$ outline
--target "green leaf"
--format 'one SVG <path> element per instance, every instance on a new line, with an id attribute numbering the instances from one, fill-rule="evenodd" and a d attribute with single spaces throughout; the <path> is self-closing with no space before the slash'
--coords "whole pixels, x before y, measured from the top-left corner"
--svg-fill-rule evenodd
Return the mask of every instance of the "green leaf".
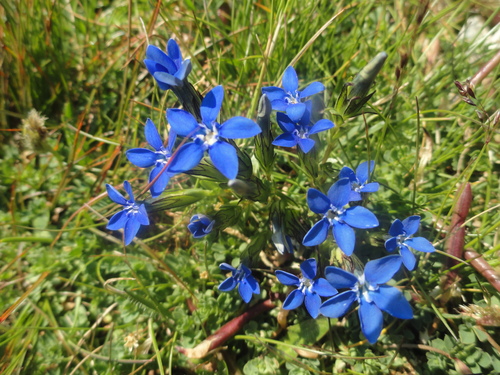
<path id="1" fill-rule="evenodd" d="M 287 334 L 282 341 L 291 345 L 302 346 L 300 345 L 311 346 L 317 342 L 328 332 L 329 328 L 328 318 L 320 318 L 318 319 L 309 319 L 292 326 L 288 327 Z M 281 349 L 291 356 L 296 356 L 297 354 L 292 348 L 283 346 Z M 332 320 L 333 324 L 336 320 Z"/>

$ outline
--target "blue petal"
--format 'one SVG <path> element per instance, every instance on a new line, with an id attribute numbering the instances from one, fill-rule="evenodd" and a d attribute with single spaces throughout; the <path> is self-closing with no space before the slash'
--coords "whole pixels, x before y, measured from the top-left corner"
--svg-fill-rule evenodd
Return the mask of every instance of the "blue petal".
<path id="1" fill-rule="evenodd" d="M 348 178 L 351 182 L 355 182 L 356 181 L 356 177 L 354 171 L 350 168 L 345 166 L 345 167 L 342 168 L 339 174 L 339 179 L 346 178 Z"/>
<path id="2" fill-rule="evenodd" d="M 333 222 L 333 227 L 332 231 L 336 242 L 339 247 L 347 256 L 351 256 L 354 250 L 355 244 L 355 233 L 353 229 L 348 225 L 335 220 Z"/>
<path id="3" fill-rule="evenodd" d="M 238 171 L 238 160 L 236 151 L 234 147 L 226 142 L 218 141 L 212 145 L 209 149 L 209 155 L 212 162 L 215 167 L 227 178 L 231 180 L 236 178 Z"/>
<path id="4" fill-rule="evenodd" d="M 276 99 L 278 100 L 274 100 L 270 103 L 272 104 L 272 109 L 278 111 L 286 111 L 289 105 L 289 103 L 283 99 Z"/>
<path id="5" fill-rule="evenodd" d="M 296 127 L 295 123 L 291 121 L 289 117 L 284 113 L 280 112 L 279 111 L 276 115 L 277 121 L 280 128 L 285 132 L 289 132 L 289 133 L 293 132 L 296 128 Z"/>
<path id="6" fill-rule="evenodd" d="M 301 138 L 298 143 L 298 144 L 300 148 L 304 153 L 308 153 L 314 146 L 315 145 L 315 141 L 311 139 L 307 138 Z"/>
<path id="7" fill-rule="evenodd" d="M 330 201 L 333 206 L 340 209 L 348 203 L 351 190 L 351 183 L 349 179 L 345 178 L 339 180 L 331 186 L 327 194 Z"/>
<path id="8" fill-rule="evenodd" d="M 330 208 L 330 201 L 327 196 L 322 193 L 318 190 L 313 188 L 309 188 L 307 192 L 307 202 L 310 209 L 314 212 L 318 214 L 325 214 Z"/>
<path id="9" fill-rule="evenodd" d="M 369 294 L 372 299 L 379 309 L 388 313 L 393 316 L 397 318 L 404 319 L 413 319 L 413 313 L 409 302 L 405 299 L 403 294 L 397 288 L 390 286 L 385 285 L 381 285 L 376 291 L 370 291 Z"/>
<path id="10" fill-rule="evenodd" d="M 410 271 L 411 271 L 415 268 L 416 264 L 416 258 L 415 256 L 407 246 L 403 245 L 401 245 L 400 250 L 400 254 L 402 258 L 402 261 L 405 267 Z"/>
<path id="11" fill-rule="evenodd" d="M 317 263 L 315 259 L 314 258 L 310 258 L 302 263 L 300 267 L 302 273 L 307 279 L 312 280 L 316 277 L 317 269 Z"/>
<path id="12" fill-rule="evenodd" d="M 141 168 L 147 168 L 152 166 L 156 163 L 157 157 L 155 152 L 147 149 L 141 148 L 135 148 L 126 151 L 126 156 L 129 161 L 133 164 Z"/>
<path id="13" fill-rule="evenodd" d="M 272 102 L 276 100 L 281 100 L 285 98 L 287 96 L 285 92 L 282 88 L 273 86 L 269 86 L 271 87 L 263 87 L 261 91 L 263 95 L 264 93 L 269 99 Z"/>
<path id="14" fill-rule="evenodd" d="M 356 175 L 358 180 L 360 184 L 364 184 L 369 178 L 372 173 L 373 173 L 375 165 L 375 161 L 371 161 L 368 163 L 369 162 L 364 162 L 360 164 L 356 170 Z"/>
<path id="15" fill-rule="evenodd" d="M 358 281 L 357 277 L 351 273 L 340 268 L 332 266 L 327 266 L 325 269 L 325 277 L 328 282 L 334 287 L 338 289 L 349 288 L 353 288 Z"/>
<path id="16" fill-rule="evenodd" d="M 365 278 L 370 284 L 374 285 L 378 285 L 383 284 L 389 281 L 399 269 L 402 262 L 402 258 L 398 255 L 390 255 L 385 257 L 378 259 L 370 261 L 366 264 L 364 272 Z"/>
<path id="17" fill-rule="evenodd" d="M 199 128 L 199 125 L 196 119 L 189 112 L 179 109 L 167 109 L 167 119 L 170 125 L 175 132 L 179 135 L 184 137 L 188 135 L 192 137 Z"/>
<path id="18" fill-rule="evenodd" d="M 204 152 L 202 145 L 194 142 L 189 143 L 185 144 L 180 148 L 179 148 L 172 158 L 168 167 L 168 172 L 174 173 L 174 174 L 188 171 L 197 165 L 201 160 L 203 158 Z"/>
<path id="19" fill-rule="evenodd" d="M 396 237 L 402 234 L 404 234 L 403 223 L 398 219 L 396 219 L 392 224 L 389 230 L 389 234 L 394 237 Z"/>
<path id="20" fill-rule="evenodd" d="M 239 294 L 245 303 L 251 302 L 250 301 L 252 297 L 252 289 L 246 281 L 244 278 L 242 281 L 241 279 L 238 289 Z"/>
<path id="21" fill-rule="evenodd" d="M 399 246 L 397 237 L 392 237 L 385 242 L 385 247 L 387 251 L 392 252 L 398 248 Z"/>
<path id="22" fill-rule="evenodd" d="M 333 122 L 329 120 L 325 119 L 321 119 L 315 123 L 309 131 L 309 134 L 315 134 L 322 131 L 325 131 L 334 127 L 335 126 Z"/>
<path id="23" fill-rule="evenodd" d="M 378 191 L 379 189 L 379 183 L 375 182 L 372 182 L 365 185 L 361 186 L 360 190 L 365 193 L 369 193 Z"/>
<path id="24" fill-rule="evenodd" d="M 415 234 L 418 230 L 420 224 L 420 220 L 421 220 L 420 216 L 415 215 L 407 218 L 403 220 L 402 225 L 403 223 L 404 230 L 407 236 L 409 236 Z"/>
<path id="25" fill-rule="evenodd" d="M 220 85 L 214 88 L 206 94 L 201 104 L 201 116 L 204 124 L 208 125 L 215 121 L 218 117 L 224 96 L 224 88 Z"/>
<path id="26" fill-rule="evenodd" d="M 236 269 L 230 265 L 226 263 L 221 263 L 219 266 L 220 269 L 225 271 L 229 271 L 233 272 L 237 270 Z"/>
<path id="27" fill-rule="evenodd" d="M 325 316 L 331 318 L 339 318 L 345 315 L 349 310 L 352 304 L 357 298 L 357 294 L 353 291 L 350 290 L 339 294 L 329 299 L 322 304 L 320 308 L 320 313 Z"/>
<path id="28" fill-rule="evenodd" d="M 271 143 L 276 146 L 287 147 L 293 147 L 297 145 L 297 139 L 293 134 L 289 133 L 284 133 L 275 138 L 275 140 Z"/>
<path id="29" fill-rule="evenodd" d="M 108 184 L 106 184 L 106 189 L 109 197 L 112 201 L 121 205 L 126 205 L 127 203 L 127 201 L 121 193 L 117 191 L 114 187 Z"/>
<path id="30" fill-rule="evenodd" d="M 299 289 L 295 289 L 297 290 L 294 290 L 288 295 L 283 304 L 283 309 L 290 310 L 292 310 L 302 305 L 302 304 L 304 300 L 304 295 Z"/>
<path id="31" fill-rule="evenodd" d="M 218 287 L 218 289 L 224 292 L 226 292 L 230 291 L 234 289 L 238 283 L 235 279 L 235 278 L 231 276 L 221 283 Z"/>
<path id="32" fill-rule="evenodd" d="M 165 170 L 151 187 L 150 190 L 152 197 L 155 198 L 161 195 L 166 188 L 168 184 L 170 178 L 169 174 L 167 170 Z M 149 178 L 149 182 L 151 182 L 162 170 L 164 166 L 162 163 L 151 170 Z"/>
<path id="33" fill-rule="evenodd" d="M 324 218 L 317 222 L 308 232 L 304 237 L 303 242 L 303 246 L 314 246 L 318 245 L 322 243 L 326 240 L 328 233 L 328 229 L 330 225 L 328 218 Z"/>
<path id="34" fill-rule="evenodd" d="M 366 229 L 377 227 L 379 224 L 378 220 L 374 214 L 369 210 L 361 206 L 355 206 L 349 208 L 340 216 L 344 222 L 351 226 L 355 228 Z"/>
<path id="35" fill-rule="evenodd" d="M 383 326 L 383 315 L 381 311 L 374 303 L 370 303 L 366 301 L 362 298 L 360 301 L 360 307 L 358 313 L 361 325 L 361 329 L 364 335 L 371 344 L 374 344 L 378 339 L 382 330 Z"/>
<path id="36" fill-rule="evenodd" d="M 127 212 L 128 211 L 122 210 L 113 215 L 109 221 L 106 227 L 107 229 L 112 230 L 117 230 L 122 228 L 123 229 L 128 219 Z"/>
<path id="37" fill-rule="evenodd" d="M 174 130 L 170 130 L 170 132 L 168 136 L 168 140 L 167 147 L 166 149 L 171 153 L 175 143 L 177 136 L 176 132 Z"/>
<path id="38" fill-rule="evenodd" d="M 135 215 L 136 220 L 142 225 L 148 225 L 150 224 L 146 209 L 144 204 L 140 204 L 138 212 Z"/>
<path id="39" fill-rule="evenodd" d="M 435 249 L 431 242 L 426 239 L 423 237 L 413 237 L 415 238 L 406 239 L 404 243 L 409 246 L 418 251 L 425 252 L 433 252 L 436 250 Z"/>
<path id="40" fill-rule="evenodd" d="M 168 43 L 167 44 L 167 51 L 168 55 L 173 61 L 179 60 L 177 61 L 182 60 L 182 55 L 179 47 L 177 43 L 174 39 L 169 39 Z"/>
<path id="41" fill-rule="evenodd" d="M 321 299 L 319 295 L 313 292 L 312 293 L 307 290 L 306 289 L 305 300 L 305 306 L 310 315 L 315 319 L 317 318 L 319 314 L 319 310 L 321 303 Z"/>
<path id="42" fill-rule="evenodd" d="M 243 279 L 243 281 L 247 282 L 253 294 L 260 294 L 260 287 L 258 283 L 254 277 L 250 275 Z"/>
<path id="43" fill-rule="evenodd" d="M 300 279 L 296 276 L 287 272 L 280 270 L 276 270 L 275 272 L 276 276 L 280 282 L 281 283 L 285 285 L 289 285 L 298 286 L 300 285 Z"/>
<path id="44" fill-rule="evenodd" d="M 125 190 L 129 196 L 129 201 L 134 202 L 134 197 L 132 189 L 130 183 L 128 181 L 124 181 L 123 186 Z"/>
<path id="45" fill-rule="evenodd" d="M 152 60 L 156 63 L 161 65 L 166 68 L 169 73 L 173 74 L 177 71 L 177 67 L 171 58 L 167 54 L 157 47 L 153 45 L 148 45 L 146 52 L 146 59 Z"/>
<path id="46" fill-rule="evenodd" d="M 293 94 L 298 88 L 298 78 L 295 70 L 292 66 L 288 66 L 284 72 L 282 80 L 282 85 L 286 92 L 291 93 Z"/>
<path id="47" fill-rule="evenodd" d="M 182 86 L 183 84 L 182 80 L 181 80 L 175 76 L 165 72 L 159 71 L 158 71 L 153 74 L 154 77 L 157 81 L 167 85 L 174 86 Z"/>
<path id="48" fill-rule="evenodd" d="M 307 106 L 303 103 L 298 103 L 294 104 L 289 104 L 286 109 L 286 113 L 290 120 L 294 122 L 299 122 L 306 111 Z"/>
<path id="49" fill-rule="evenodd" d="M 320 296 L 323 297 L 330 297 L 338 293 L 337 289 L 332 286 L 327 280 L 323 278 L 318 278 L 320 279 L 315 280 L 313 284 L 312 290 Z"/>
<path id="50" fill-rule="evenodd" d="M 219 129 L 219 136 L 230 139 L 238 139 L 249 138 L 261 133 L 261 129 L 254 121 L 244 117 L 238 116 L 230 119 L 222 124 Z"/>
<path id="51" fill-rule="evenodd" d="M 322 83 L 318 82 L 312 82 L 311 84 L 307 86 L 304 90 L 300 92 L 300 98 L 302 99 L 308 97 L 325 90 L 325 86 Z"/>
<path id="52" fill-rule="evenodd" d="M 129 245 L 132 241 L 138 232 L 141 225 L 135 216 L 131 216 L 127 222 L 124 229 L 124 241 L 125 245 Z"/>
<path id="53" fill-rule="evenodd" d="M 146 121 L 145 128 L 145 136 L 148 143 L 157 151 L 158 151 L 162 148 L 163 144 L 162 140 L 156 127 L 152 120 L 148 118 Z"/>
<path id="54" fill-rule="evenodd" d="M 179 80 L 184 81 L 191 71 L 192 69 L 192 65 L 190 59 L 185 59 L 187 60 L 183 61 L 178 71 L 176 72 L 175 77 L 177 77 Z"/>

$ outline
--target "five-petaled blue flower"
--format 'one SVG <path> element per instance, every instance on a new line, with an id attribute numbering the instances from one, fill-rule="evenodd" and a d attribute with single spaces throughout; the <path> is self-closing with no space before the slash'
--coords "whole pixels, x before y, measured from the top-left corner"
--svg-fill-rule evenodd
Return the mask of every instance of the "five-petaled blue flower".
<path id="1" fill-rule="evenodd" d="M 251 270 L 247 267 L 241 263 L 236 269 L 227 263 L 223 263 L 219 265 L 221 270 L 227 271 L 231 271 L 232 275 L 229 277 L 219 285 L 218 289 L 224 292 L 228 292 L 234 289 L 238 284 L 238 291 L 240 295 L 244 302 L 248 303 L 251 299 L 253 294 L 260 294 L 260 288 L 258 283 L 255 279 L 251 274 Z"/>
<path id="2" fill-rule="evenodd" d="M 191 137 L 193 141 L 182 146 L 178 152 L 178 158 L 173 159 L 170 166 L 170 170 L 175 173 L 179 173 L 185 170 L 185 164 L 194 165 L 198 164 L 202 158 L 206 149 L 214 166 L 226 177 L 231 180 L 236 178 L 238 171 L 238 159 L 236 149 L 230 144 L 222 140 L 222 138 L 235 139 L 252 137 L 260 133 L 261 129 L 254 121 L 240 116 L 234 117 L 221 124 L 216 121 L 220 110 L 224 95 L 224 90 L 222 86 L 217 86 L 207 93 L 201 104 L 201 123 L 199 123 L 193 115 L 186 111 L 179 109 L 167 109 L 167 118 L 172 128 L 178 135 Z"/>
<path id="3" fill-rule="evenodd" d="M 300 306 L 305 302 L 306 309 L 313 318 L 317 318 L 321 302 L 320 296 L 325 297 L 330 297 L 337 294 L 337 290 L 329 282 L 323 278 L 319 278 L 315 280 L 317 273 L 317 264 L 316 259 L 312 258 L 303 262 L 300 267 L 302 272 L 301 278 L 287 272 L 280 270 L 275 271 L 277 277 L 280 282 L 285 285 L 296 286 L 297 288 L 288 295 L 283 304 L 283 308 L 287 310 L 291 310 Z"/>
<path id="4" fill-rule="evenodd" d="M 392 237 L 385 242 L 385 246 L 388 251 L 392 252 L 398 248 L 404 264 L 407 269 L 411 271 L 415 268 L 416 262 L 416 258 L 409 248 L 412 248 L 418 251 L 425 252 L 434 252 L 435 250 L 434 246 L 426 239 L 422 237 L 412 237 L 418 230 L 420 223 L 420 216 L 415 215 L 407 218 L 402 221 L 397 219 L 393 222 L 389 230 L 389 233 Z"/>
<path id="5" fill-rule="evenodd" d="M 353 302 L 357 301 L 360 306 L 358 312 L 362 332 L 371 344 L 377 341 L 383 327 L 383 317 L 382 310 L 397 318 L 404 319 L 410 319 L 414 316 L 410 305 L 401 292 L 397 288 L 383 284 L 387 283 L 401 267 L 401 256 L 393 255 L 368 262 L 362 275 L 356 275 L 336 267 L 331 266 L 325 267 L 325 276 L 332 286 L 338 289 L 348 288 L 348 290 L 334 296 L 323 303 L 320 308 L 320 313 L 331 318 L 340 318 L 348 312 Z"/>
<path id="6" fill-rule="evenodd" d="M 133 192 L 131 186 L 127 180 L 123 184 L 124 189 L 128 194 L 130 198 L 129 200 L 125 199 L 123 195 L 110 185 L 106 183 L 106 188 L 110 199 L 114 202 L 124 206 L 123 210 L 113 215 L 107 225 L 107 229 L 113 230 L 124 229 L 124 241 L 125 245 L 130 244 L 140 228 L 141 225 L 149 225 L 149 221 L 144 204 L 139 205 L 135 202 Z"/>
<path id="7" fill-rule="evenodd" d="M 215 221 L 210 219 L 207 215 L 197 214 L 192 216 L 188 225 L 188 229 L 192 234 L 194 238 L 201 238 L 207 235 L 212 231 Z"/>
<path id="8" fill-rule="evenodd" d="M 167 44 L 167 53 L 164 52 L 156 46 L 148 45 L 146 52 L 146 58 L 144 62 L 148 70 L 153 76 L 162 90 L 167 90 L 172 86 L 183 86 L 184 82 L 193 67 L 189 59 L 183 60 L 181 52 L 175 40 L 170 39 Z"/>
<path id="9" fill-rule="evenodd" d="M 351 185 L 352 190 L 351 191 L 349 201 L 359 201 L 363 199 L 361 193 L 369 193 L 378 191 L 380 185 L 376 182 L 367 183 L 371 173 L 373 172 L 375 165 L 374 161 L 368 162 L 363 162 L 357 167 L 355 173 L 350 167 L 343 167 L 340 172 L 339 178 L 349 178 Z"/>
<path id="10" fill-rule="evenodd" d="M 162 140 L 153 122 L 148 118 L 145 127 L 145 136 L 148 143 L 155 151 L 143 148 L 135 148 L 127 151 L 126 155 L 130 162 L 139 167 L 146 168 L 154 166 L 149 175 L 149 183 L 161 172 L 172 156 L 172 149 L 174 145 L 176 137 L 175 132 L 171 131 L 169 135 L 167 147 L 164 147 Z M 153 198 L 158 197 L 165 190 L 170 178 L 174 173 L 169 172 L 169 166 L 165 170 L 151 187 L 150 191 Z M 194 167 L 197 164 L 189 164 L 189 160 L 181 160 L 179 164 L 184 166 L 184 172 Z"/>
<path id="11" fill-rule="evenodd" d="M 298 78 L 295 70 L 291 65 L 284 71 L 282 82 L 283 88 L 272 86 L 262 88 L 262 93 L 267 95 L 272 105 L 272 110 L 285 111 L 290 119 L 295 122 L 298 122 L 303 116 L 307 109 L 304 99 L 317 93 L 324 91 L 325 88 L 323 84 L 319 82 L 314 82 L 309 85 L 302 91 L 298 91 Z"/>
<path id="12" fill-rule="evenodd" d="M 310 209 L 314 212 L 323 215 L 323 218 L 314 225 L 304 237 L 303 242 L 304 246 L 315 246 L 324 242 L 328 235 L 328 230 L 332 227 L 332 232 L 335 240 L 342 251 L 349 256 L 353 253 L 355 244 L 355 233 L 353 228 L 367 229 L 377 227 L 379 223 L 375 215 L 366 208 L 359 206 L 344 208 L 344 206 L 348 204 L 351 190 L 351 181 L 347 178 L 343 178 L 333 184 L 326 195 L 317 190 L 312 188 L 307 191 L 307 202 Z"/>
<path id="13" fill-rule="evenodd" d="M 279 127 L 285 132 L 278 136 L 272 143 L 273 145 L 285 147 L 293 147 L 298 145 L 304 153 L 308 153 L 313 148 L 315 141 L 309 138 L 310 135 L 333 128 L 335 126 L 333 122 L 326 119 L 322 119 L 316 122 L 314 125 L 310 126 L 310 111 L 307 110 L 299 121 L 292 121 L 285 113 L 277 112 L 277 120 Z"/>

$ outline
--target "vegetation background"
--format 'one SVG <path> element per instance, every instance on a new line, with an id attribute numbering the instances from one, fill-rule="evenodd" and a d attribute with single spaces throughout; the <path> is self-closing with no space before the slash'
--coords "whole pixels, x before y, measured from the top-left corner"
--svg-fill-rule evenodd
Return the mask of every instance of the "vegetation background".
<path id="1" fill-rule="evenodd" d="M 498 64 L 500 7 L 498 1 L 445 0 L 421 1 L 327 1 L 271 0 L 248 1 L 0 0 L 0 309 L 0 373 L 5 374 L 50 374 L 243 373 L 247 374 L 378 373 L 467 374 L 500 372 L 500 297 L 488 279 L 500 265 L 499 162 L 500 137 L 498 123 L 500 69 Z M 321 142 L 333 150 L 324 166 L 328 177 L 345 164 L 354 167 L 370 157 L 377 162 L 376 179 L 384 186 L 371 203 L 381 215 L 381 229 L 386 232 L 392 220 L 415 214 L 423 216 L 423 232 L 441 252 L 422 257 L 417 271 L 399 277 L 416 312 L 414 321 L 392 321 L 376 345 L 363 344 L 355 314 L 339 322 L 321 319 L 312 324 L 305 310 L 289 314 L 287 331 L 279 328 L 283 312 L 276 308 L 253 319 L 224 348 L 201 359 L 189 359 L 177 347 L 191 348 L 247 309 L 236 293 L 218 293 L 216 286 L 225 278 L 217 264 L 235 259 L 260 230 L 226 230 L 207 252 L 207 242 L 192 240 L 185 227 L 192 214 L 210 211 L 232 192 L 209 181 L 197 181 L 185 175 L 176 177 L 166 195 L 203 189 L 201 201 L 153 214 L 154 227 L 140 233 L 141 241 L 124 249 L 118 235 L 105 230 L 106 219 L 117 209 L 105 196 L 105 182 L 118 187 L 126 178 L 136 186 L 144 186 L 146 173 L 126 162 L 124 151 L 144 143 L 142 125 L 147 117 L 165 128 L 164 109 L 177 106 L 173 93 L 160 92 L 142 62 L 148 42 L 163 48 L 170 37 L 174 37 L 194 67 L 189 79 L 202 94 L 221 83 L 226 91 L 222 115 L 255 117 L 261 86 L 278 84 L 285 67 L 294 64 L 303 85 L 318 80 L 325 84 L 325 116 L 335 121 L 330 110 L 342 88 L 376 54 L 385 50 L 389 56 L 375 83 L 370 112 L 336 128 L 335 136 L 322 135 Z M 460 186 L 468 181 L 472 189 L 472 204 L 466 220 L 465 247 L 481 254 L 492 269 L 481 274 L 468 262 L 451 267 L 446 254 L 452 213 L 459 208 Z M 267 293 L 285 291 L 266 270 L 255 273 Z M 472 78 L 474 98 L 461 96 L 453 82 Z M 292 198 L 303 207 L 308 180 L 302 179 Z M 33 124 L 32 108 L 45 117 L 45 128 Z M 364 247 L 383 244 L 383 235 L 362 241 Z M 275 251 L 271 243 L 260 244 L 267 255 Z M 253 202 L 241 202 L 242 211 L 251 212 Z M 280 160 L 293 161 L 293 154 L 281 153 Z"/>

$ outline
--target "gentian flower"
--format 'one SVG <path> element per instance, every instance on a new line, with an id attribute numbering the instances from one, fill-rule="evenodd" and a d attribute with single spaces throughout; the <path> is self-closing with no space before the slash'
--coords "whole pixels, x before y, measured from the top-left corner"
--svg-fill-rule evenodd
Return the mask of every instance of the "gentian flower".
<path id="1" fill-rule="evenodd" d="M 167 44 L 167 53 L 164 52 L 156 46 L 148 45 L 146 52 L 146 58 L 144 62 L 148 70 L 153 76 L 162 90 L 168 90 L 172 86 L 178 87 L 183 86 L 184 82 L 193 67 L 189 59 L 183 60 L 181 52 L 175 40 L 170 39 Z"/>
<path id="2" fill-rule="evenodd" d="M 151 171 L 149 177 L 149 183 L 161 172 L 172 156 L 172 151 L 176 138 L 175 132 L 171 131 L 168 140 L 168 144 L 164 148 L 162 140 L 153 122 L 148 118 L 145 127 L 145 137 L 149 144 L 155 151 L 143 148 L 137 148 L 131 149 L 126 152 L 126 156 L 131 163 L 142 168 L 154 167 Z M 175 173 L 171 173 L 168 167 L 151 187 L 150 191 L 153 198 L 158 197 L 165 190 L 170 178 Z M 184 160 L 179 163 L 184 166 L 184 172 L 194 167 L 196 165 L 189 164 L 189 160 Z"/>
<path id="3" fill-rule="evenodd" d="M 114 202 L 124 206 L 123 210 L 113 215 L 107 225 L 107 229 L 113 230 L 124 229 L 124 241 L 125 245 L 129 245 L 136 235 L 141 225 L 149 225 L 149 221 L 144 204 L 139 205 L 135 202 L 133 192 L 131 186 L 127 180 L 123 184 L 125 190 L 128 194 L 130 198 L 129 200 L 125 199 L 123 195 L 110 185 L 106 183 L 106 188 L 110 199 Z"/>
<path id="4" fill-rule="evenodd" d="M 413 313 L 410 305 L 401 292 L 396 288 L 385 284 L 391 279 L 401 266 L 401 256 L 394 255 L 370 261 L 366 265 L 363 274 L 359 275 L 351 273 L 337 267 L 329 266 L 325 268 L 325 277 L 333 287 L 340 289 L 347 288 L 350 289 L 334 296 L 323 303 L 320 308 L 320 313 L 330 318 L 339 318 L 345 315 L 356 300 L 359 304 L 358 314 L 361 325 L 361 330 L 370 343 L 376 343 L 383 327 L 383 317 L 382 310 L 397 318 L 404 319 L 413 319 Z"/>
<path id="5" fill-rule="evenodd" d="M 197 214 L 192 216 L 188 225 L 188 229 L 192 234 L 194 238 L 201 238 L 209 234 L 212 230 L 216 220 L 212 220 L 205 215 Z"/>
<path id="6" fill-rule="evenodd" d="M 303 262 L 300 267 L 302 272 L 301 278 L 287 272 L 280 270 L 275 271 L 277 277 L 280 282 L 285 285 L 296 286 L 297 288 L 288 295 L 283 304 L 283 308 L 287 310 L 291 310 L 300 306 L 305 302 L 306 309 L 313 318 L 317 318 L 321 302 L 320 296 L 325 297 L 330 297 L 337 294 L 337 290 L 323 278 L 319 278 L 315 280 L 317 273 L 317 264 L 316 259 L 312 258 Z"/>
<path id="7" fill-rule="evenodd" d="M 411 271 L 415 268 L 416 263 L 416 259 L 410 248 L 423 252 L 434 252 L 435 250 L 434 246 L 426 239 L 422 237 L 412 237 L 418 230 L 421 218 L 415 215 L 416 216 L 411 216 L 401 221 L 397 219 L 393 222 L 389 230 L 389 233 L 392 237 L 385 242 L 385 246 L 388 251 L 392 252 L 398 248 L 403 261 L 403 263 L 408 270 Z"/>
<path id="8" fill-rule="evenodd" d="M 185 164 L 197 165 L 204 155 L 204 151 L 207 151 L 214 166 L 226 177 L 231 180 L 236 178 L 238 171 L 238 159 L 236 149 L 230 144 L 222 140 L 222 138 L 235 139 L 252 137 L 261 132 L 260 127 L 252 120 L 239 116 L 231 118 L 221 125 L 217 121 L 224 95 L 224 90 L 222 86 L 217 86 L 206 95 L 201 104 L 201 123 L 199 123 L 193 115 L 186 111 L 179 109 L 167 109 L 167 118 L 173 130 L 179 135 L 192 137 L 193 141 L 182 146 L 178 152 L 178 157 L 173 160 L 170 166 L 171 172 L 178 173 L 186 169 Z"/>
<path id="9" fill-rule="evenodd" d="M 315 141 L 309 138 L 310 135 L 333 128 L 335 126 L 333 122 L 326 119 L 322 119 L 315 123 L 314 125 L 310 126 L 310 111 L 307 110 L 299 121 L 292 121 L 286 114 L 279 112 L 277 114 L 277 121 L 279 126 L 283 131 L 284 133 L 278 136 L 272 143 L 273 145 L 285 147 L 293 147 L 298 145 L 304 153 L 308 153 L 313 148 Z"/>
<path id="10" fill-rule="evenodd" d="M 232 275 L 229 277 L 219 285 L 218 289 L 224 292 L 228 292 L 234 289 L 238 284 L 238 291 L 241 297 L 246 304 L 251 300 L 253 294 L 260 294 L 260 288 L 258 283 L 255 279 L 251 274 L 251 270 L 241 263 L 236 269 L 227 263 L 223 263 L 219 265 L 221 270 L 227 271 L 231 271 Z"/>
<path id="11" fill-rule="evenodd" d="M 323 84 L 319 82 L 314 82 L 309 85 L 302 91 L 298 91 L 298 78 L 295 70 L 292 66 L 288 66 L 284 72 L 282 82 L 283 88 L 272 86 L 262 88 L 262 93 L 267 95 L 272 105 L 272 110 L 285 111 L 290 119 L 295 122 L 298 122 L 302 117 L 306 111 L 306 104 L 304 103 L 304 99 L 317 93 L 324 91 L 325 88 Z"/>
<path id="12" fill-rule="evenodd" d="M 355 173 L 350 167 L 343 167 L 340 172 L 339 178 L 349 178 L 351 185 L 352 190 L 351 191 L 349 201 L 358 201 L 362 200 L 361 193 L 376 192 L 379 188 L 379 184 L 376 182 L 367 183 L 369 177 L 369 173 L 373 172 L 375 165 L 375 161 L 370 161 L 369 164 L 366 162 L 361 163 L 357 168 Z"/>
<path id="13" fill-rule="evenodd" d="M 303 242 L 304 246 L 315 246 L 322 243 L 327 239 L 328 231 L 332 227 L 332 232 L 335 240 L 342 251 L 349 256 L 353 253 L 355 244 L 355 233 L 353 228 L 367 229 L 377 227 L 379 223 L 375 215 L 366 208 L 359 206 L 344 208 L 344 206 L 348 204 L 351 190 L 351 181 L 347 178 L 343 178 L 333 184 L 326 195 L 315 189 L 310 188 L 307 193 L 307 202 L 310 209 L 314 212 L 323 215 L 323 218 L 314 225 L 304 237 Z"/>

